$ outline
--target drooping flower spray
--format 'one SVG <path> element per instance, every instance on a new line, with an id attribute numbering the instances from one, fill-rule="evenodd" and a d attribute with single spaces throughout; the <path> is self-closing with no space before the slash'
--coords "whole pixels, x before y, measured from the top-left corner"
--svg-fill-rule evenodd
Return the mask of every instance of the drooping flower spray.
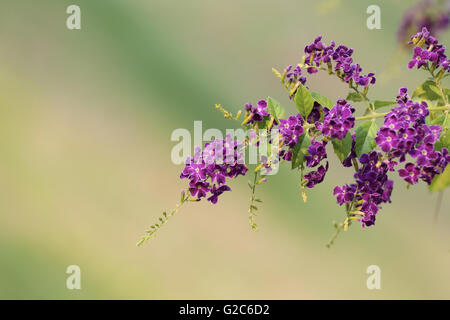
<path id="1" fill-rule="evenodd" d="M 450 185 L 449 154 L 450 139 L 448 114 L 450 110 L 449 100 L 450 94 L 449 89 L 443 86 L 443 82 L 450 74 L 450 62 L 445 53 L 446 48 L 424 28 L 412 37 L 409 44 L 414 46 L 412 59 L 406 67 L 424 70 L 430 77 L 410 95 L 408 88 L 401 87 L 395 99 L 381 100 L 369 98 L 369 89 L 376 84 L 375 72 L 363 73 L 363 68 L 353 60 L 354 50 L 344 45 L 337 45 L 332 40 L 328 46 L 319 36 L 305 48 L 300 64 L 287 66 L 282 72 L 273 69 L 291 100 L 295 105 L 298 113 L 285 117 L 283 106 L 273 98 L 262 99 L 255 104 L 248 103 L 235 115 L 218 105 L 215 106 L 228 119 L 239 122 L 242 127 L 250 132 L 247 138 L 240 141 L 229 135 L 223 140 L 214 140 L 202 146 L 196 146 L 193 156 L 188 158 L 179 178 L 188 180 L 186 189 L 182 191 L 180 202 L 174 210 L 165 213 L 147 231 L 138 244 L 146 243 L 185 203 L 200 201 L 204 198 L 213 204 L 218 203 L 219 198 L 231 191 L 228 181 L 251 172 L 254 178 L 248 181 L 251 194 L 248 212 L 251 228 L 257 230 L 255 218 L 259 209 L 257 205 L 261 200 L 256 195 L 257 185 L 267 182 L 271 172 L 282 163 L 290 164 L 291 169 L 299 172 L 300 190 L 303 200 L 307 199 L 306 191 L 323 182 L 330 166 L 326 147 L 330 145 L 343 167 L 353 167 L 353 181 L 335 187 L 330 191 L 336 198 L 337 204 L 346 209 L 343 223 L 334 223 L 336 231 L 327 245 L 331 245 L 342 230 L 347 230 L 352 223 L 359 222 L 363 228 L 374 226 L 383 204 L 390 203 L 394 185 L 392 177 L 396 174 L 410 186 L 422 181 L 428 184 L 431 190 L 441 190 Z M 321 71 L 325 72 L 348 85 L 349 92 L 334 103 L 323 94 L 319 94 L 308 87 L 307 75 L 312 76 Z M 250 169 L 245 162 L 244 152 L 254 145 L 267 145 L 271 151 L 268 155 L 260 156 L 254 168 Z M 356 116 L 355 102 L 364 106 L 361 116 Z M 391 107 L 391 111 L 380 113 L 378 109 Z M 383 123 L 380 128 L 375 120 L 383 118 Z"/>

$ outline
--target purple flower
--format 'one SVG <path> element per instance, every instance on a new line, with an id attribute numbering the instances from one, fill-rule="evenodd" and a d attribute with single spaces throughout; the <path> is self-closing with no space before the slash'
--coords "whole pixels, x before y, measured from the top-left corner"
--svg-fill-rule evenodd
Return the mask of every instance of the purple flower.
<path id="1" fill-rule="evenodd" d="M 333 193 L 336 197 L 338 204 L 351 203 L 352 201 L 355 205 L 354 209 L 365 213 L 361 219 L 363 228 L 374 225 L 376 216 L 382 203 L 390 202 L 390 198 L 393 188 L 393 181 L 389 180 L 387 174 L 391 169 L 391 164 L 387 161 L 382 161 L 382 154 L 376 151 L 370 153 L 362 155 L 359 160 L 361 166 L 355 174 L 355 183 L 349 185 L 345 185 L 341 187 L 336 186 Z"/>
<path id="2" fill-rule="evenodd" d="M 409 100 L 409 97 L 407 93 L 408 89 L 405 87 L 403 87 L 399 89 L 399 93 L 396 98 L 397 102 L 399 105 L 404 104 Z"/>
<path id="3" fill-rule="evenodd" d="M 416 183 L 420 179 L 430 184 L 434 176 L 441 173 L 447 164 L 446 160 L 442 160 L 443 153 L 435 150 L 435 144 L 439 139 L 442 129 L 440 125 L 427 125 L 424 120 L 429 114 L 427 103 L 423 101 L 420 103 L 414 102 L 409 98 L 406 88 L 401 88 L 397 97 L 398 106 L 393 108 L 384 118 L 384 124 L 379 130 L 375 139 L 377 144 L 384 152 L 388 153 L 386 160 L 389 163 L 391 172 L 397 163 L 394 159 L 398 158 L 400 163 L 406 161 L 407 154 L 417 161 L 415 164 L 411 163 L 398 171 L 401 177 L 412 184 Z"/>
<path id="4" fill-rule="evenodd" d="M 213 185 L 212 189 L 210 191 L 212 195 L 207 199 L 209 201 L 214 204 L 216 204 L 218 200 L 218 198 L 223 192 L 232 190 L 227 185 L 223 185 L 217 188 L 216 185 Z"/>
<path id="5" fill-rule="evenodd" d="M 243 145 L 228 134 L 224 140 L 215 140 L 205 144 L 203 151 L 199 147 L 195 147 L 194 157 L 187 158 L 185 166 L 180 175 L 180 179 L 189 179 L 189 191 L 192 197 L 197 196 L 197 200 L 206 197 L 210 192 L 210 196 L 206 199 L 215 204 L 222 193 L 231 189 L 226 185 L 226 179 L 235 178 L 240 175 L 245 175 L 248 169 L 243 162 L 243 155 L 241 151 Z"/>
<path id="6" fill-rule="evenodd" d="M 379 130 L 377 137 L 375 139 L 376 142 L 381 148 L 384 152 L 388 152 L 392 150 L 398 143 L 397 135 L 395 131 L 386 127 L 384 127 Z"/>
<path id="7" fill-rule="evenodd" d="M 356 110 L 345 100 L 338 100 L 336 105 L 332 108 L 324 119 L 322 124 L 317 124 L 318 129 L 322 131 L 323 135 L 330 138 L 336 138 L 342 140 L 346 135 L 349 129 L 354 128 L 355 118 L 352 113 Z"/>
<path id="8" fill-rule="evenodd" d="M 408 68 L 411 69 L 417 66 L 418 69 L 422 67 L 427 65 L 430 58 L 430 52 L 421 48 L 422 47 L 415 47 L 413 56 L 411 60 L 408 64 Z"/>
<path id="9" fill-rule="evenodd" d="M 321 161 L 323 159 L 327 158 L 326 148 L 325 147 L 327 143 L 326 141 L 312 141 L 308 148 L 308 155 L 305 155 L 306 165 L 308 167 L 314 167 L 318 165 Z"/>
<path id="10" fill-rule="evenodd" d="M 298 141 L 298 138 L 304 133 L 303 124 L 303 120 L 300 114 L 294 115 L 296 116 L 291 116 L 287 119 L 280 119 L 280 123 L 278 127 L 279 131 L 281 135 L 280 140 L 287 146 L 291 148 L 295 147 Z"/>
<path id="11" fill-rule="evenodd" d="M 283 150 L 283 148 L 280 152 L 280 156 L 283 160 L 288 161 L 288 162 L 292 160 L 292 151 L 290 150 Z"/>
<path id="12" fill-rule="evenodd" d="M 285 76 L 288 82 L 290 83 L 294 83 L 301 82 L 304 86 L 306 82 L 306 78 L 303 76 L 302 75 L 302 71 L 300 67 L 301 66 L 296 66 L 292 71 L 292 65 L 290 65 L 285 68 L 286 76 Z"/>
<path id="13" fill-rule="evenodd" d="M 197 194 L 197 199 L 199 199 L 203 197 L 206 197 L 207 193 L 209 190 L 209 183 L 204 181 L 191 181 L 189 184 L 189 190 L 192 196 L 196 196 Z"/>
<path id="14" fill-rule="evenodd" d="M 341 205 L 345 203 L 351 203 L 353 200 L 355 195 L 356 189 L 356 185 L 352 184 L 353 185 L 345 185 L 341 187 L 337 186 L 334 189 L 333 194 L 337 196 L 336 197 L 338 204 Z"/>
<path id="15" fill-rule="evenodd" d="M 248 114 L 247 116 L 251 119 L 246 123 L 250 124 L 263 121 L 265 116 L 270 116 L 270 115 L 266 110 L 267 106 L 267 102 L 264 100 L 259 100 L 256 106 L 251 105 L 253 104 L 247 103 L 244 107 Z"/>
<path id="16" fill-rule="evenodd" d="M 180 178 L 182 179 L 187 178 L 191 180 L 192 181 L 196 182 L 199 180 L 206 179 L 207 175 L 207 171 L 204 164 L 202 164 L 192 163 L 190 158 L 188 158 L 186 165 L 182 172 L 181 171 Z"/>
<path id="17" fill-rule="evenodd" d="M 372 72 L 365 75 L 361 74 L 362 70 L 359 64 L 354 64 L 352 56 L 354 50 L 343 45 L 336 46 L 335 42 L 333 40 L 328 46 L 322 41 L 322 37 L 318 36 L 313 42 L 305 47 L 304 52 L 305 52 L 304 61 L 306 65 L 306 69 L 309 74 L 317 73 L 324 63 L 329 70 L 334 70 L 342 80 L 348 83 L 352 80 L 356 85 L 360 85 L 366 87 L 376 82 L 375 73 Z M 291 83 L 300 81 L 304 84 L 306 80 L 302 75 L 300 67 L 296 67 L 293 71 L 291 65 L 285 69 L 286 73 L 286 79 Z"/>
<path id="18" fill-rule="evenodd" d="M 422 66 L 426 66 L 430 63 L 433 64 L 436 69 L 440 67 L 444 70 L 450 72 L 450 63 L 445 54 L 446 47 L 444 45 L 440 44 L 438 39 L 432 36 L 426 27 L 423 27 L 422 30 L 415 35 L 411 37 L 411 41 L 409 43 L 415 45 L 413 57 L 408 64 L 408 68 L 413 69 L 411 68 L 417 67 L 419 70 Z"/>
<path id="19" fill-rule="evenodd" d="M 418 182 L 418 178 L 421 170 L 412 163 L 407 163 L 404 169 L 402 169 L 398 170 L 400 177 L 401 177 L 406 181 L 411 184 L 415 184 Z"/>
<path id="20" fill-rule="evenodd" d="M 321 114 L 322 112 L 324 117 L 326 117 L 328 115 L 329 111 L 329 109 L 320 105 L 320 104 L 315 101 L 314 100 L 313 108 L 307 119 L 307 122 L 310 123 L 314 123 L 318 122 L 321 118 Z"/>
<path id="21" fill-rule="evenodd" d="M 327 171 L 328 171 L 329 166 L 327 161 L 325 168 L 323 165 L 319 166 L 317 170 L 315 171 L 310 172 L 303 177 L 306 181 L 305 187 L 312 188 L 323 181 Z"/>

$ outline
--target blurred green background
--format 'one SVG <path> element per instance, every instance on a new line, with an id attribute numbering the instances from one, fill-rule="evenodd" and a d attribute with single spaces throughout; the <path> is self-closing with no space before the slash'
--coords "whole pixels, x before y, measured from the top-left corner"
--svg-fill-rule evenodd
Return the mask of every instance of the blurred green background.
<path id="1" fill-rule="evenodd" d="M 271 69 L 299 62 L 304 45 L 321 33 L 328 44 L 331 39 L 355 48 L 355 57 L 366 72 L 377 71 L 378 83 L 370 95 L 375 98 L 392 99 L 400 86 L 417 87 L 426 75 L 422 71 L 407 71 L 408 52 L 400 53 L 395 34 L 402 14 L 414 1 L 337 0 L 303 1 L 129 0 L 41 1 L 1 0 L 0 20 L 0 298 L 7 299 L 221 299 L 291 299 L 450 298 L 450 200 L 444 195 L 438 226 L 433 228 L 432 219 L 437 197 L 422 184 L 408 190 L 397 178 L 391 204 L 384 205 L 375 227 L 363 230 L 357 223 L 340 236 L 330 250 L 324 246 L 334 231 L 332 221 L 342 222 L 344 214 L 332 194 L 333 186 L 352 181 L 352 170 L 341 167 L 334 155 L 330 154 L 330 169 L 326 181 L 308 193 L 308 202 L 303 204 L 298 187 L 299 177 L 285 168 L 257 191 L 264 201 L 258 221 L 259 232 L 251 232 L 247 219 L 248 189 L 245 178 L 231 182 L 233 192 L 223 195 L 216 207 L 205 201 L 187 206 L 162 229 L 155 240 L 138 249 L 135 245 L 145 229 L 165 210 L 174 206 L 185 183 L 177 178 L 182 167 L 172 164 L 170 135 L 175 128 L 193 129 L 193 120 L 203 120 L 203 128 L 228 128 L 232 126 L 213 107 L 216 102 L 235 112 L 245 104 L 272 95 L 294 112 Z M 321 74 L 309 78 L 309 87 L 334 99 L 345 96 L 347 88 L 335 79 Z M 82 30 L 72 32 L 66 28 L 66 9 L 71 3 L 81 6 Z M 81 266 L 82 290 L 66 290 L 66 267 L 73 264 Z M 381 6 L 382 30 L 366 29 L 366 9 L 371 3 Z M 381 290 L 368 290 L 366 268 L 373 263 L 381 268 Z M 440 38 L 448 45 L 448 33 Z"/>

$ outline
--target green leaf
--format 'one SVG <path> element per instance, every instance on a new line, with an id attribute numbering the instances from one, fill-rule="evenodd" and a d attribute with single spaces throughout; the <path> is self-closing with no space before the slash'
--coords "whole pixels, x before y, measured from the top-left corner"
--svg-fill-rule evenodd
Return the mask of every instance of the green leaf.
<path id="1" fill-rule="evenodd" d="M 429 88 L 437 95 L 439 96 L 440 99 L 441 97 L 441 92 L 437 86 L 433 84 L 430 84 Z"/>
<path id="2" fill-rule="evenodd" d="M 449 101 L 450 99 L 450 89 L 444 88 L 443 89 L 444 93 L 447 97 L 447 101 Z"/>
<path id="3" fill-rule="evenodd" d="M 337 139 L 333 139 L 332 142 L 333 148 L 335 153 L 338 157 L 341 162 L 342 162 L 347 158 L 351 151 L 352 143 L 352 136 L 350 131 L 348 131 L 347 135 L 341 140 Z"/>
<path id="4" fill-rule="evenodd" d="M 442 190 L 449 186 L 450 184 L 450 165 L 447 165 L 447 166 L 443 173 L 434 177 L 431 184 L 428 188 L 432 191 L 437 191 Z"/>
<path id="5" fill-rule="evenodd" d="M 304 119 L 307 119 L 313 107 L 314 101 L 314 100 L 310 92 L 306 87 L 301 84 L 300 84 L 299 88 L 298 88 L 294 99 L 296 106 L 297 109 Z"/>
<path id="6" fill-rule="evenodd" d="M 398 103 L 395 101 L 388 101 L 376 100 L 372 100 L 371 103 L 373 106 L 374 110 L 375 110 L 388 106 L 395 105 Z M 368 115 L 372 110 L 369 108 L 367 108 L 364 113 L 364 115 Z"/>
<path id="7" fill-rule="evenodd" d="M 359 102 L 363 101 L 361 96 L 358 93 L 354 92 L 350 92 L 347 96 L 346 100 L 354 102 Z"/>
<path id="8" fill-rule="evenodd" d="M 396 105 L 398 103 L 395 101 L 386 101 L 377 100 L 373 101 L 374 108 L 377 109 L 388 106 L 392 105 Z"/>
<path id="9" fill-rule="evenodd" d="M 445 131 L 447 132 L 441 133 L 440 139 L 436 142 L 435 146 L 435 150 L 439 151 L 443 148 L 450 148 L 450 130 Z"/>
<path id="10" fill-rule="evenodd" d="M 311 92 L 311 94 L 314 100 L 321 105 L 321 106 L 326 107 L 329 109 L 332 109 L 334 105 L 333 106 L 333 102 L 328 98 L 316 92 Z"/>
<path id="11" fill-rule="evenodd" d="M 432 125 L 443 125 L 446 117 L 446 115 L 440 115 L 440 116 L 434 119 L 430 119 L 430 117 L 427 117 L 426 120 L 427 124 Z"/>
<path id="12" fill-rule="evenodd" d="M 292 150 L 292 169 L 294 169 L 300 166 L 304 161 L 304 157 L 307 153 L 307 150 L 311 142 L 310 143 L 310 138 L 306 133 L 299 137 L 299 138 L 298 142 L 294 148 Z"/>
<path id="13" fill-rule="evenodd" d="M 279 102 L 274 99 L 270 97 L 268 97 L 267 101 L 269 112 L 275 119 L 278 123 L 279 121 L 279 119 L 284 117 L 285 111 L 284 109 Z"/>
<path id="14" fill-rule="evenodd" d="M 428 100 L 432 101 L 441 99 L 441 96 L 438 88 L 436 87 L 434 82 L 430 80 L 426 80 L 423 84 L 418 87 L 417 87 L 412 96 L 412 98 L 419 98 Z"/>
<path id="15" fill-rule="evenodd" d="M 355 146 L 355 150 L 358 157 L 365 153 L 368 153 L 374 149 L 376 144 L 374 139 L 377 133 L 378 129 L 378 125 L 373 121 L 366 121 L 359 126 L 356 130 L 356 134 L 355 139 L 356 141 Z"/>

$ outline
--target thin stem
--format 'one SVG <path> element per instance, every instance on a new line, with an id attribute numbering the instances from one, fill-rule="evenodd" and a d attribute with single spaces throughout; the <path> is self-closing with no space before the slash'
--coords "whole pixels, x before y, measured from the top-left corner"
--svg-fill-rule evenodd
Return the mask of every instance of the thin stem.
<path id="1" fill-rule="evenodd" d="M 383 117 L 389 113 L 373 113 L 373 114 L 365 116 L 357 117 L 355 119 L 356 121 L 370 119 L 374 119 Z"/>
<path id="2" fill-rule="evenodd" d="M 191 197 L 189 193 L 185 194 L 182 194 L 181 201 L 177 204 L 175 208 L 168 213 L 165 211 L 161 217 L 159 217 L 158 223 L 153 224 L 146 232 L 147 234 L 141 238 L 139 242 L 135 246 L 140 246 L 152 238 L 154 238 L 156 233 L 163 225 L 167 223 L 169 219 L 177 213 L 184 203 L 188 202 L 189 201 L 194 201 L 196 200 L 191 200 Z"/>
<path id="3" fill-rule="evenodd" d="M 248 211 L 249 213 L 249 222 L 252 229 L 252 230 L 256 231 L 257 229 L 257 225 L 254 221 L 254 216 L 258 215 L 253 211 L 256 210 L 257 210 L 257 208 L 254 203 L 256 201 L 255 194 L 256 187 L 258 176 L 258 170 L 255 170 L 254 174 L 254 178 L 253 183 L 251 186 L 251 191 L 250 206 Z"/>
<path id="4" fill-rule="evenodd" d="M 328 243 L 326 245 L 327 248 L 330 248 L 334 243 L 334 242 L 340 233 L 343 228 L 343 224 L 341 224 L 336 226 L 336 231 L 330 239 Z"/>
<path id="5" fill-rule="evenodd" d="M 441 96 L 445 105 L 448 106 L 449 103 L 446 95 L 445 94 L 441 85 L 441 81 L 440 81 L 439 77 L 436 76 L 433 71 L 431 71 L 427 64 L 426 70 L 427 69 L 429 71 L 435 83 L 437 88 L 439 89 L 440 93 Z"/>
<path id="6" fill-rule="evenodd" d="M 351 83 L 350 84 L 350 88 L 354 90 L 361 98 L 364 102 L 368 104 L 369 109 L 373 110 L 372 109 L 372 106 L 367 96 L 363 93 L 358 90 L 358 88 Z M 342 78 L 338 76 L 341 80 L 345 82 Z"/>

